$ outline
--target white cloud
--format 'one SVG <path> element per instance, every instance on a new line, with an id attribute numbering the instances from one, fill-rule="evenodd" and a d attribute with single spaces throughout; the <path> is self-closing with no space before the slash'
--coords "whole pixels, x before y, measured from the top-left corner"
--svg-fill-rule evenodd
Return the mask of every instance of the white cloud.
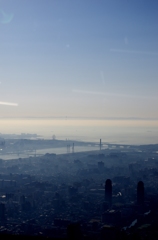
<path id="1" fill-rule="evenodd" d="M 16 103 L 4 102 L 0 102 L 0 105 L 15 106 L 18 106 L 18 104 Z"/>

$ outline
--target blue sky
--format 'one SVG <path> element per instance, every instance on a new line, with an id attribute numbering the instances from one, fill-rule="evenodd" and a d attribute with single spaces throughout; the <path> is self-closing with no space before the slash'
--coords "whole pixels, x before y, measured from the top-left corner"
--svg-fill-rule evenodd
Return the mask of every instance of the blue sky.
<path id="1" fill-rule="evenodd" d="M 158 72 L 157 68 L 158 60 L 158 2 L 155 0 L 151 1 L 143 0 L 133 0 L 129 1 L 125 0 L 57 0 L 0 0 L 0 106 L 1 116 L 6 117 L 56 117 L 60 116 L 75 117 L 117 117 L 128 118 L 132 117 L 141 118 L 158 118 L 157 106 L 158 100 L 157 94 L 158 84 Z M 16 103 L 18 106 L 11 106 L 3 103 Z"/>

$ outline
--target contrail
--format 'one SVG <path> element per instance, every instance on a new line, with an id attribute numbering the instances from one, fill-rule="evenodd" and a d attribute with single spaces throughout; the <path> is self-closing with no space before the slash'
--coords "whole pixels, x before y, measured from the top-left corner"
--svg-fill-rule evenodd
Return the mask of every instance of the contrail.
<path id="1" fill-rule="evenodd" d="M 100 92 L 92 91 L 82 90 L 76 89 L 72 89 L 72 92 L 82 94 L 98 95 L 101 95 L 109 97 L 119 97 L 132 98 L 147 99 L 153 99 L 157 100 L 157 97 L 155 96 L 146 96 L 138 95 L 124 94 L 114 93 Z"/>
<path id="2" fill-rule="evenodd" d="M 4 102 L 0 102 L 0 105 L 15 106 L 18 106 L 18 104 L 16 103 Z"/>

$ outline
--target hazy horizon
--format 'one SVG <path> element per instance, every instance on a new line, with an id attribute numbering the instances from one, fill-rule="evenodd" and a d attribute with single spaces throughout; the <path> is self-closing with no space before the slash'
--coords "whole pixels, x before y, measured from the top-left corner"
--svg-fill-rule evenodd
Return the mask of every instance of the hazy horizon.
<path id="1" fill-rule="evenodd" d="M 0 126 L 2 126 L 0 133 L 3 134 L 20 134 L 22 133 L 37 134 L 44 138 L 48 139 L 52 139 L 52 136 L 55 135 L 57 139 L 63 140 L 68 139 L 86 141 L 99 142 L 100 137 L 103 142 L 129 144 L 154 144 L 158 143 L 158 120 L 133 120 L 127 119 L 121 120 L 89 119 L 52 118 L 7 118 L 0 118 Z"/>

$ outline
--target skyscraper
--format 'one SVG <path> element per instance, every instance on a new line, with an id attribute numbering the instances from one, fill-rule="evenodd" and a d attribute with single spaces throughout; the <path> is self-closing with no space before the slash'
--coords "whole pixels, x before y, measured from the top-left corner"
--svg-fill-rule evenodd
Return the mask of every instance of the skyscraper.
<path id="1" fill-rule="evenodd" d="M 144 204 L 144 183 L 141 181 L 139 181 L 137 185 L 137 204 L 142 205 Z"/>
<path id="2" fill-rule="evenodd" d="M 112 204 L 112 181 L 109 179 L 107 179 L 105 183 L 105 201 L 108 202 L 109 206 L 109 208 Z"/>

